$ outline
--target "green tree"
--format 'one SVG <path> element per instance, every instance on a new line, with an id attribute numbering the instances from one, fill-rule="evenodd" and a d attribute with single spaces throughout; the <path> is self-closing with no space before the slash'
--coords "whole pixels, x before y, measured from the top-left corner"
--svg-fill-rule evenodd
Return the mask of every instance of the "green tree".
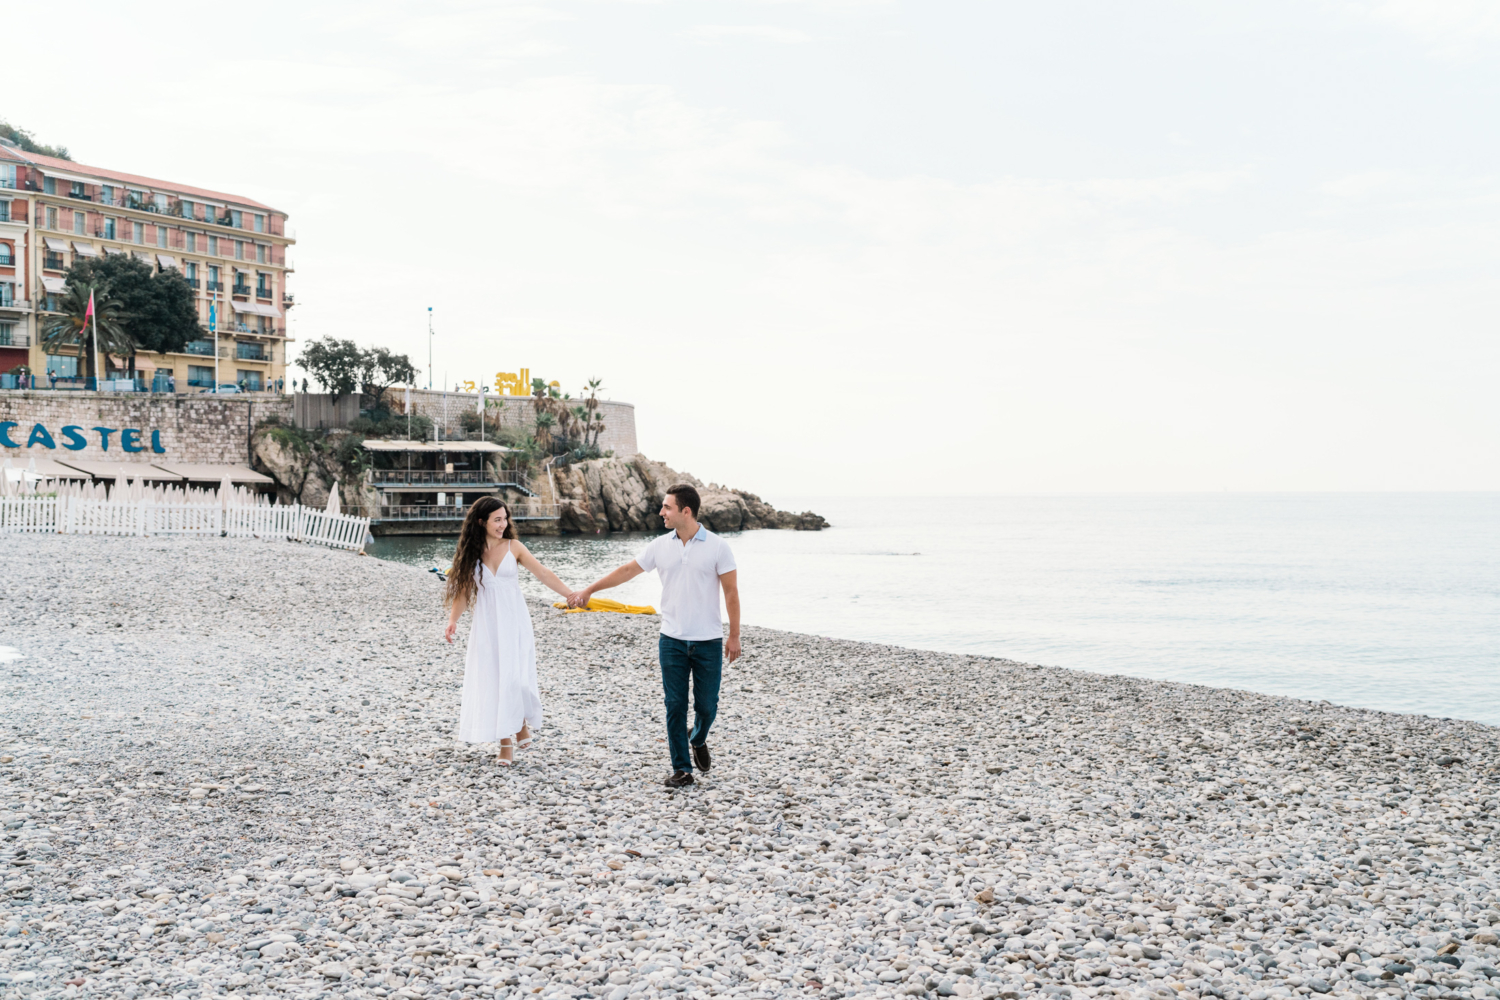
<path id="1" fill-rule="evenodd" d="M 162 353 L 181 351 L 188 342 L 207 336 L 198 319 L 194 290 L 176 268 L 156 273 L 150 265 L 129 254 L 110 254 L 102 257 L 78 259 L 68 273 L 68 285 L 92 286 L 108 290 L 109 296 L 117 305 L 120 325 L 134 343 L 131 355 L 140 350 Z"/>
<path id="2" fill-rule="evenodd" d="M 365 370 L 365 353 L 352 341 L 325 337 L 320 339 L 309 341 L 297 360 L 298 364 L 308 372 L 333 399 L 334 404 L 344 396 L 358 391 L 361 377 Z"/>
<path id="3" fill-rule="evenodd" d="M 63 354 L 63 348 L 79 348 L 85 360 L 85 377 L 97 377 L 94 337 L 97 319 L 97 347 L 100 352 L 132 357 L 136 347 L 122 325 L 120 304 L 111 297 L 108 288 L 69 281 L 57 303 L 62 315 L 49 316 L 42 324 L 40 341 L 49 354 Z M 87 315 L 91 292 L 94 296 L 95 314 L 92 320 Z"/>
<path id="4" fill-rule="evenodd" d="M 414 384 L 417 376 L 417 370 L 407 355 L 394 353 L 383 347 L 374 347 L 364 352 L 360 376 L 363 394 L 372 397 L 371 409 L 381 409 L 384 392 L 395 385 Z"/>
<path id="5" fill-rule="evenodd" d="M 0 135 L 16 143 L 22 150 L 67 160 L 71 159 L 68 149 L 64 146 L 51 146 L 38 143 L 29 131 L 15 127 L 0 119 Z"/>

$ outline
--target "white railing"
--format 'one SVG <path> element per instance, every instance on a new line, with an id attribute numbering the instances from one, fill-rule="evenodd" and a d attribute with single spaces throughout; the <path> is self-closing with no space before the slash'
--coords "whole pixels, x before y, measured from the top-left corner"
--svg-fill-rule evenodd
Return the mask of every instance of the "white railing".
<path id="1" fill-rule="evenodd" d="M 12 533 L 57 532 L 59 497 L 15 497 L 5 496 L 0 498 L 0 532 Z"/>
<path id="2" fill-rule="evenodd" d="M 337 514 L 296 505 L 274 505 L 222 506 L 216 503 L 161 503 L 144 500 L 124 502 L 63 495 L 0 497 L 0 532 L 46 532 L 105 535 L 213 535 L 235 537 L 281 538 L 354 551 L 363 549 L 370 522 L 368 518 Z"/>

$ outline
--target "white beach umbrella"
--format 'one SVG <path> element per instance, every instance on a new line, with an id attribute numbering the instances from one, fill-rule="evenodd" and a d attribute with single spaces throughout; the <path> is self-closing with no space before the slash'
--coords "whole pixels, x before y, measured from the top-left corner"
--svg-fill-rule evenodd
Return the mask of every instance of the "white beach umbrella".
<path id="1" fill-rule="evenodd" d="M 110 502 L 123 503 L 125 499 L 125 488 L 127 481 L 122 470 L 114 476 L 112 487 L 109 489 L 108 498 Z"/>
<path id="2" fill-rule="evenodd" d="M 29 457 L 27 472 L 33 475 L 37 475 L 37 469 L 35 455 Z"/>
<path id="3" fill-rule="evenodd" d="M 326 510 L 327 514 L 340 514 L 340 504 L 339 487 L 336 479 L 331 485 Z"/>
<path id="4" fill-rule="evenodd" d="M 227 474 L 222 478 L 219 488 L 219 496 L 222 508 L 227 510 L 231 505 L 234 488 L 230 479 Z"/>

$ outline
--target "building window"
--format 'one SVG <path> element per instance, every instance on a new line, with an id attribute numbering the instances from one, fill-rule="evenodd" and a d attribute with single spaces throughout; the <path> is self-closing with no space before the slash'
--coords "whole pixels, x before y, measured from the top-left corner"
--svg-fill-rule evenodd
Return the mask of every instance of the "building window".
<path id="1" fill-rule="evenodd" d="M 142 223 L 138 222 L 131 222 L 133 242 L 139 244 L 144 242 L 144 227 Z"/>
<path id="2" fill-rule="evenodd" d="M 43 268 L 49 270 L 65 270 L 66 268 L 62 253 L 53 250 L 49 248 L 44 248 L 43 263 Z"/>
<path id="3" fill-rule="evenodd" d="M 56 183 L 55 178 L 49 176 L 44 178 L 43 187 L 45 194 L 52 195 L 56 195 Z"/>
<path id="4" fill-rule="evenodd" d="M 46 366 L 47 372 L 60 378 L 77 377 L 79 373 L 79 363 L 80 359 L 76 356 L 66 355 L 54 355 L 48 354 L 46 358 Z"/>
<path id="5" fill-rule="evenodd" d="M 254 231 L 258 233 L 264 232 L 265 228 L 264 224 L 265 218 L 263 215 L 257 214 L 254 217 Z"/>
<path id="6" fill-rule="evenodd" d="M 56 295 L 52 294 L 45 294 L 42 300 L 42 310 L 48 312 L 58 312 Z"/>
<path id="7" fill-rule="evenodd" d="M 242 384 L 247 391 L 260 391 L 261 387 L 261 372 L 252 370 L 237 370 L 238 381 Z"/>
<path id="8" fill-rule="evenodd" d="M 240 210 L 231 210 L 230 215 L 232 228 L 244 229 L 243 218 L 243 212 Z"/>
<path id="9" fill-rule="evenodd" d="M 189 252 L 196 252 L 197 248 L 196 241 L 196 234 L 191 232 L 185 233 L 185 249 Z"/>
<path id="10" fill-rule="evenodd" d="M 81 182 L 70 182 L 70 187 L 69 196 L 81 199 L 85 197 L 85 185 Z"/>
<path id="11" fill-rule="evenodd" d="M 235 241 L 235 252 L 234 256 L 236 260 L 244 260 L 244 243 L 241 241 Z"/>
<path id="12" fill-rule="evenodd" d="M 100 187 L 100 203 L 106 205 L 114 205 L 114 190 L 112 186 L 105 185 Z"/>
<path id="13" fill-rule="evenodd" d="M 75 235 L 85 235 L 86 231 L 85 227 L 86 223 L 85 213 L 81 211 L 74 211 L 73 230 Z"/>
<path id="14" fill-rule="evenodd" d="M 0 243 L 0 266 L 15 266 L 15 258 L 13 249 L 11 245 L 6 243 Z"/>
<path id="15" fill-rule="evenodd" d="M 161 226 L 157 226 L 157 244 L 159 248 L 168 248 L 168 231 L 166 227 Z"/>
<path id="16" fill-rule="evenodd" d="M 11 323 L 0 323 L 0 346 L 15 346 L 15 324 Z M 4 285 L 0 285 L 0 290 L 9 286 Z"/>
<path id="17" fill-rule="evenodd" d="M 13 164 L 0 164 L 0 188 L 14 189 L 16 186 L 16 166 Z"/>
<path id="18" fill-rule="evenodd" d="M 0 222 L 10 222 L 10 201 L 6 200 L 0 200 Z"/>
<path id="19" fill-rule="evenodd" d="M 179 207 L 180 214 L 183 218 L 190 219 L 194 219 L 194 206 L 192 202 L 188 200 L 180 200 Z"/>
<path id="20" fill-rule="evenodd" d="M 185 269 L 185 277 L 196 287 L 198 278 L 197 267 L 197 263 L 192 261 L 188 261 L 184 263 Z"/>
<path id="21" fill-rule="evenodd" d="M 14 290 L 14 283 L 8 282 L 0 282 L 0 306 L 13 307 L 15 299 Z"/>
<path id="22" fill-rule="evenodd" d="M 116 220 L 113 218 L 105 218 L 103 221 L 103 238 L 112 240 L 116 238 Z"/>
<path id="23" fill-rule="evenodd" d="M 188 384 L 192 387 L 212 387 L 214 383 L 214 368 L 209 366 L 188 365 Z"/>
<path id="24" fill-rule="evenodd" d="M 211 235 L 208 238 L 208 252 L 210 255 L 217 256 L 219 255 L 219 241 L 217 236 Z"/>
<path id="25" fill-rule="evenodd" d="M 256 245 L 256 262 L 262 264 L 266 263 L 267 252 L 267 247 L 263 245 Z"/>
<path id="26" fill-rule="evenodd" d="M 220 267 L 217 265 L 209 265 L 208 270 L 209 275 L 208 280 L 208 291 L 221 291 L 222 287 L 220 273 Z"/>
<path id="27" fill-rule="evenodd" d="M 48 229 L 56 230 L 58 225 L 57 210 L 55 207 L 48 207 L 46 210 L 46 225 Z"/>

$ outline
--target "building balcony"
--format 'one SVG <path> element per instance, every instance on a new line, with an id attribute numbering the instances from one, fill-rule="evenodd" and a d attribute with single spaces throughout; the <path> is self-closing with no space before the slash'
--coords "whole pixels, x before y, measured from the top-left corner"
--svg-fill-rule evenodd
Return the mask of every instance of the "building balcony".
<path id="1" fill-rule="evenodd" d="M 95 197 L 84 193 L 78 193 L 70 192 L 65 196 L 71 199 L 87 201 L 94 201 Z"/>
<path id="2" fill-rule="evenodd" d="M 16 259 L 13 254 L 6 251 L 0 252 L 0 266 L 4 266 L 11 267 L 16 266 Z"/>
<path id="3" fill-rule="evenodd" d="M 199 289 L 200 285 L 199 279 L 193 278 L 185 278 L 188 284 L 195 290 Z"/>
<path id="4" fill-rule="evenodd" d="M 270 300 L 274 298 L 273 290 L 269 288 L 265 288 L 257 287 L 256 292 L 256 298 L 261 299 Z"/>
<path id="5" fill-rule="evenodd" d="M 250 286 L 237 284 L 232 287 L 231 295 L 249 297 L 250 293 Z"/>
<path id="6" fill-rule="evenodd" d="M 17 330 L 9 326 L 0 330 L 0 348 L 24 348 L 32 346 L 30 334 L 22 330 Z M 9 308 L 3 304 L 0 304 L 0 308 Z"/>
<path id="7" fill-rule="evenodd" d="M 223 281 L 216 281 L 210 280 L 205 282 L 205 290 L 211 292 L 223 292 Z"/>
<path id="8" fill-rule="evenodd" d="M 0 297 L 0 311 L 11 312 L 30 312 L 32 303 L 29 300 L 21 298 L 16 298 L 12 296 Z"/>
<path id="9" fill-rule="evenodd" d="M 271 353 L 258 343 L 236 343 L 235 358 L 239 360 L 260 361 L 268 362 L 272 360 Z"/>
<path id="10" fill-rule="evenodd" d="M 193 355 L 209 356 L 213 356 L 214 352 L 214 345 L 212 341 L 204 340 L 188 341 L 183 348 L 182 353 Z"/>
<path id="11" fill-rule="evenodd" d="M 42 267 L 47 270 L 67 270 L 66 266 L 61 255 L 48 253 L 44 255 L 44 259 Z"/>

